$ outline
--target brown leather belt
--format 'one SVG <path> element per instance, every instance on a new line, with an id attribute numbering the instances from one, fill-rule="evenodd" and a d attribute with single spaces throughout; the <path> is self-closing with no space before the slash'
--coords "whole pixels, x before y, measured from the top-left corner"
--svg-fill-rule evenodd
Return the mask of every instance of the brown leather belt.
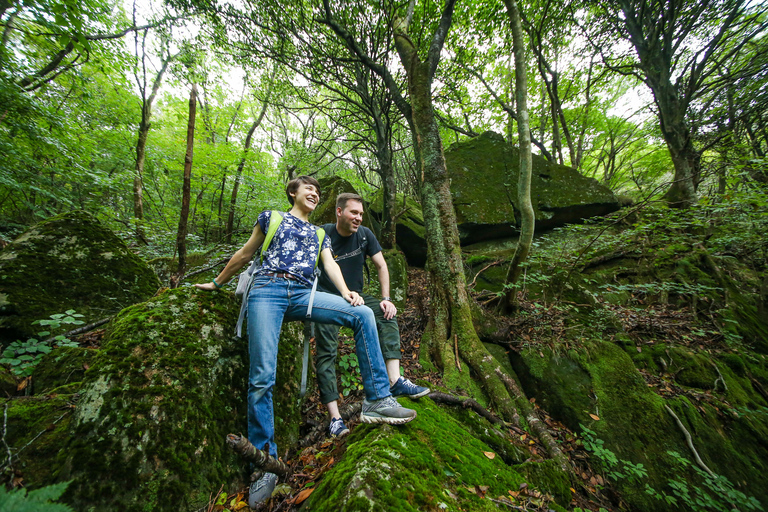
<path id="1" fill-rule="evenodd" d="M 283 278 L 298 281 L 300 280 L 295 276 L 291 274 L 287 273 L 277 272 L 266 272 L 265 275 L 273 277 Z"/>

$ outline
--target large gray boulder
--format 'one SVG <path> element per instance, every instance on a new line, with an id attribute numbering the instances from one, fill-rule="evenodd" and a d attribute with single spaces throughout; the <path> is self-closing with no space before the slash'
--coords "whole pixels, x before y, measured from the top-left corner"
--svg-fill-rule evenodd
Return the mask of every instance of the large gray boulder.
<path id="1" fill-rule="evenodd" d="M 519 172 L 519 149 L 505 142 L 502 136 L 492 132 L 486 132 L 480 136 L 454 144 L 445 153 L 446 162 L 451 181 L 451 189 L 462 246 L 486 240 L 509 237 L 517 234 L 520 223 L 517 201 L 517 187 Z M 574 169 L 549 162 L 537 155 L 533 155 L 531 196 L 536 218 L 536 231 L 549 229 L 618 210 L 620 206 L 616 197 L 609 189 L 593 179 L 584 176 Z"/>

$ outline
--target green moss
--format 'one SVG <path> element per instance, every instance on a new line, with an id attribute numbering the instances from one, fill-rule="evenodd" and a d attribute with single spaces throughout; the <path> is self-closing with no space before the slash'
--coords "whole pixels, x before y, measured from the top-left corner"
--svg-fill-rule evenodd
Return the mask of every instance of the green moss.
<path id="1" fill-rule="evenodd" d="M 408 287 L 408 274 L 407 276 L 408 265 L 405 257 L 402 252 L 395 249 L 382 250 L 387 265 L 390 281 L 390 294 L 393 302 L 400 312 L 405 310 Z M 366 282 L 364 292 L 376 297 L 381 297 L 380 285 L 378 279 L 378 274 L 375 266 L 371 260 L 367 258 L 366 262 L 370 277 Z"/>
<path id="2" fill-rule="evenodd" d="M 69 429 L 77 396 L 63 393 L 56 396 L 17 397 L 4 401 L 3 407 L 8 406 L 7 434 L 5 438 L 9 446 L 18 457 L 18 462 L 13 466 L 23 474 L 25 487 L 32 489 L 51 484 L 56 480 L 56 476 L 65 461 L 61 450 L 69 438 Z"/>
<path id="3" fill-rule="evenodd" d="M 462 241 L 468 242 L 513 235 L 516 231 L 517 189 L 519 166 L 519 150 L 506 142 L 499 134 L 487 132 L 479 136 L 453 145 L 445 152 L 446 164 L 451 179 L 451 191 Z M 573 169 L 548 162 L 541 157 L 533 155 L 531 196 L 536 218 L 537 229 L 553 227 L 594 215 L 604 214 L 618 209 L 617 199 L 610 191 L 595 180 L 583 176 Z"/>
<path id="4" fill-rule="evenodd" d="M 0 343 L 31 337 L 40 329 L 32 325 L 33 321 L 72 309 L 84 315 L 86 323 L 93 322 L 149 297 L 159 288 L 159 282 L 153 271 L 128 249 L 125 243 L 91 216 L 80 210 L 47 219 L 32 228 L 6 247 L 0 255 Z"/>
<path id="5" fill-rule="evenodd" d="M 75 479 L 67 492 L 67 500 L 81 508 L 109 509 L 119 505 L 122 510 L 176 510 L 180 506 L 195 507 L 207 501 L 209 489 L 237 480 L 243 466 L 223 444 L 227 433 L 245 431 L 245 363 L 244 344 L 230 336 L 239 310 L 231 295 L 222 293 L 204 293 L 187 288 L 169 291 L 145 303 L 126 309 L 109 325 L 99 353 L 86 373 L 81 398 L 73 424 L 73 434 L 66 447 L 66 463 L 58 476 L 62 479 Z"/>
<path id="6" fill-rule="evenodd" d="M 344 458 L 329 472 L 309 499 L 306 506 L 314 511 L 335 510 L 393 510 L 414 511 L 446 509 L 451 510 L 494 510 L 496 505 L 467 490 L 476 486 L 488 486 L 487 495 L 493 497 L 508 496 L 508 490 L 517 490 L 522 482 L 526 482 L 534 489 L 539 485 L 533 476 L 525 477 L 498 456 L 491 459 L 485 454 L 492 451 L 489 446 L 472 436 L 457 419 L 429 400 L 422 400 L 412 405 L 419 413 L 415 421 L 401 427 L 363 425 L 356 428 L 350 436 Z"/>
<path id="7" fill-rule="evenodd" d="M 55 388 L 82 381 L 86 371 L 97 352 L 96 350 L 76 347 L 59 347 L 46 354 L 35 368 L 33 375 L 33 385 L 35 394 L 41 394 L 49 392 Z"/>

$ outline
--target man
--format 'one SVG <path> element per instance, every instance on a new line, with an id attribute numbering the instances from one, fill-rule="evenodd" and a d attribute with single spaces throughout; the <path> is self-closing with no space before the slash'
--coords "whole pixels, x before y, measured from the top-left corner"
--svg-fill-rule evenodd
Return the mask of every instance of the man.
<path id="1" fill-rule="evenodd" d="M 384 357 L 392 396 L 407 396 L 415 400 L 431 392 L 428 388 L 416 385 L 400 375 L 400 336 L 396 317 L 397 309 L 390 299 L 390 283 L 388 269 L 380 245 L 371 230 L 361 225 L 364 211 L 362 199 L 358 194 L 342 193 L 336 199 L 336 223 L 323 226 L 331 241 L 335 260 L 349 289 L 359 293 L 365 304 L 374 311 L 381 349 Z M 343 422 L 337 405 L 338 391 L 335 370 L 339 326 L 326 324 L 316 326 L 317 362 L 317 373 L 321 401 L 326 404 L 331 420 L 328 432 L 333 436 L 340 436 L 349 432 Z M 370 256 L 377 270 L 382 297 L 377 298 L 362 293 L 364 281 L 363 270 L 366 256 Z M 339 295 L 339 290 L 324 273 L 319 280 L 318 289 Z"/>
<path id="2" fill-rule="evenodd" d="M 259 268 L 255 270 L 252 285 L 247 297 L 247 320 L 249 344 L 248 413 L 248 439 L 256 448 L 267 450 L 272 457 L 277 458 L 277 449 L 274 439 L 274 422 L 272 400 L 272 390 L 275 383 L 278 343 L 283 320 L 302 320 L 306 318 L 311 292 L 315 264 L 318 251 L 326 274 L 341 293 L 341 297 L 321 292 L 315 294 L 311 319 L 321 323 L 334 322 L 354 329 L 365 395 L 361 417 L 364 422 L 402 424 L 415 418 L 416 412 L 400 406 L 391 395 L 385 364 L 382 358 L 373 314 L 356 292 L 349 291 L 338 266 L 333 260 L 328 236 L 322 242 L 322 251 L 315 227 L 308 222 L 309 215 L 320 201 L 320 185 L 314 178 L 302 176 L 289 182 L 286 193 L 293 209 L 286 213 L 265 253 L 265 257 Z M 251 236 L 244 246 L 235 253 L 221 273 L 210 283 L 195 285 L 200 289 L 212 291 L 221 287 L 252 259 L 264 241 L 270 223 L 271 211 L 264 211 L 259 216 Z M 270 497 L 278 477 L 271 473 L 264 473 L 250 488 L 249 503 L 252 508 Z"/>

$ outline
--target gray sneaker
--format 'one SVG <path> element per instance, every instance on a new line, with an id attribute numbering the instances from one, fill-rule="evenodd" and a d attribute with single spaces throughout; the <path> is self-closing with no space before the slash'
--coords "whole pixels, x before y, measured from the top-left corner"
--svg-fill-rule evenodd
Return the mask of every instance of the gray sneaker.
<path id="1" fill-rule="evenodd" d="M 399 424 L 404 424 L 413 420 L 416 416 L 416 411 L 402 407 L 394 397 L 390 396 L 379 400 L 369 402 L 368 400 L 363 400 L 362 410 L 360 418 L 363 423 L 376 423 Z"/>
<path id="2" fill-rule="evenodd" d="M 253 509 L 270 498 L 278 480 L 277 474 L 266 472 L 256 481 L 252 483 L 249 489 L 249 494 L 248 503 L 250 508 Z"/>

